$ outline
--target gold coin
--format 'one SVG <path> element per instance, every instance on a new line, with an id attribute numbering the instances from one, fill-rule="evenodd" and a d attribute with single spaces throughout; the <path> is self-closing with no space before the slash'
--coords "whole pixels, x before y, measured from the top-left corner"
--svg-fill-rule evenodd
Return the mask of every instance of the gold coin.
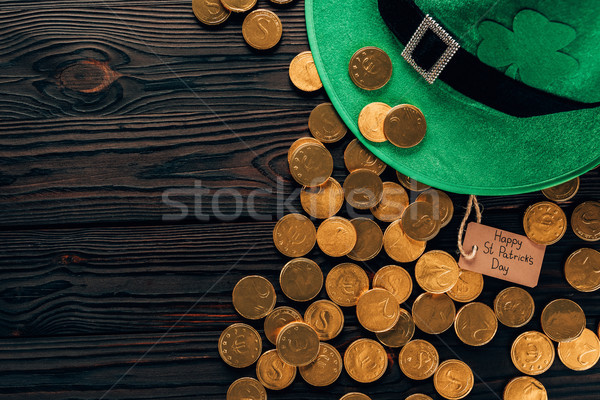
<path id="1" fill-rule="evenodd" d="M 419 258 L 424 251 L 426 246 L 426 242 L 415 240 L 406 235 L 402 226 L 400 220 L 396 220 L 387 227 L 384 233 L 383 242 L 384 248 L 389 257 L 398 262 L 410 262 Z"/>
<path id="2" fill-rule="evenodd" d="M 387 290 L 395 296 L 400 305 L 408 299 L 412 292 L 413 285 L 411 276 L 404 268 L 394 265 L 389 265 L 383 267 L 376 272 L 373 278 L 373 288 L 382 288 Z"/>
<path id="3" fill-rule="evenodd" d="M 451 327 L 455 319 L 456 310 L 453 301 L 445 294 L 422 293 L 413 304 L 412 311 L 413 319 L 417 327 L 422 331 L 429 334 L 439 334 L 444 332 Z"/>
<path id="4" fill-rule="evenodd" d="M 567 259 L 564 266 L 566 279 L 572 287 L 582 292 L 591 292 L 600 289 L 600 252 L 589 248 L 581 248 L 572 253 Z"/>
<path id="5" fill-rule="evenodd" d="M 557 299 L 550 302 L 542 311 L 541 320 L 542 328 L 545 334 L 551 339 L 557 342 L 569 342 L 579 337 L 585 328 L 586 324 L 586 318 L 584 313 L 580 306 L 572 300 L 566 299 Z"/>
<path id="6" fill-rule="evenodd" d="M 255 275 L 243 277 L 234 287 L 232 295 L 234 308 L 242 317 L 254 320 L 263 318 L 273 310 L 276 302 L 276 295 L 274 287 L 266 278 Z"/>
<path id="7" fill-rule="evenodd" d="M 455 286 L 447 292 L 450 298 L 458 302 L 468 303 L 476 299 L 482 292 L 484 284 L 484 279 L 482 274 L 466 270 L 460 269 L 459 278 Z"/>
<path id="8" fill-rule="evenodd" d="M 320 89 L 323 86 L 317 71 L 311 51 L 305 51 L 298 54 L 291 62 L 289 68 L 289 77 L 295 87 L 305 92 L 313 92 Z"/>
<path id="9" fill-rule="evenodd" d="M 358 120 L 358 126 L 361 133 L 367 140 L 380 143 L 387 141 L 387 140 L 384 134 L 384 121 L 388 112 L 392 109 L 389 105 L 379 102 L 374 102 L 365 106 L 360 112 Z"/>
<path id="10" fill-rule="evenodd" d="M 546 389 L 539 381 L 534 378 L 527 376 L 523 376 L 521 377 L 515 378 L 510 381 L 505 388 L 503 396 L 503 400 L 548 400 Z"/>
<path id="11" fill-rule="evenodd" d="M 474 384 L 474 378 L 472 370 L 467 364 L 462 361 L 453 359 L 442 362 L 436 372 L 433 380 L 436 391 L 443 397 L 450 400 L 457 400 L 465 397 L 472 391 Z"/>
<path id="12" fill-rule="evenodd" d="M 388 361 L 387 354 L 381 344 L 373 340 L 362 338 L 351 343 L 344 354 L 344 366 L 349 376 L 356 381 L 362 383 L 371 383 L 381 378 L 387 369 Z"/>
<path id="13" fill-rule="evenodd" d="M 311 363 L 305 366 L 299 368 L 300 374 L 305 381 L 312 386 L 321 387 L 327 386 L 333 384 L 339 377 L 343 368 L 341 355 L 336 348 L 329 344 L 325 343 L 320 343 L 319 352 L 317 358 Z"/>
<path id="14" fill-rule="evenodd" d="M 401 186 L 392 182 L 383 182 L 383 192 L 381 200 L 376 206 L 371 208 L 372 214 L 378 219 L 385 222 L 392 222 L 398 219 L 400 219 L 405 208 L 408 207 L 409 203 L 408 195 L 405 189 Z"/>
<path id="15" fill-rule="evenodd" d="M 288 160 L 288 164 L 291 164 L 292 156 L 292 155 L 296 149 L 297 150 L 301 145 L 308 143 L 319 145 L 323 147 L 325 147 L 322 143 L 312 137 L 302 137 L 293 142 L 293 143 L 288 150 L 287 158 Z"/>
<path id="16" fill-rule="evenodd" d="M 462 342 L 471 346 L 482 346 L 490 342 L 496 334 L 498 327 L 498 322 L 495 314 L 493 310 L 485 304 L 478 302 L 473 302 L 463 306 L 457 313 L 455 321 L 455 330 L 457 335 Z"/>
<path id="17" fill-rule="evenodd" d="M 376 47 L 369 46 L 360 49 L 354 53 L 349 64 L 349 72 L 351 79 L 355 85 L 364 90 L 376 90 L 381 88 L 387 84 L 391 77 L 393 68 L 391 60 L 387 54 L 382 50 Z"/>
<path id="18" fill-rule="evenodd" d="M 368 396 L 361 393 L 356 392 L 352 392 L 345 395 L 340 398 L 340 400 L 370 400 L 372 399 Z"/>
<path id="19" fill-rule="evenodd" d="M 414 321 L 411 315 L 407 310 L 400 308 L 399 317 L 397 322 L 391 329 L 385 332 L 382 332 L 375 334 L 380 342 L 389 347 L 398 348 L 407 344 L 413 337 L 415 329 Z"/>
<path id="20" fill-rule="evenodd" d="M 308 124 L 311 134 L 318 140 L 324 143 L 333 143 L 342 139 L 347 134 L 347 128 L 337 113 L 334 107 L 331 103 L 322 103 L 313 109 L 309 117 Z"/>
<path id="21" fill-rule="evenodd" d="M 265 50 L 270 49 L 279 43 L 282 35 L 282 25 L 281 21 L 277 15 L 269 10 L 262 9 L 258 9 L 248 14 L 245 18 L 242 25 L 242 34 L 247 44 L 258 50 Z"/>
<path id="22" fill-rule="evenodd" d="M 537 331 L 529 331 L 521 334 L 513 343 L 511 349 L 511 358 L 516 368 L 521 372 L 528 375 L 538 375 L 547 371 L 553 364 L 555 357 L 555 351 L 554 346 L 547 336 Z"/>
<path id="23" fill-rule="evenodd" d="M 201 22 L 207 25 L 218 25 L 226 21 L 232 13 L 222 5 L 220 0 L 192 0 L 192 9 L 197 19 Z"/>
<path id="24" fill-rule="evenodd" d="M 282 306 L 274 309 L 266 318 L 264 324 L 264 332 L 266 337 L 272 344 L 276 344 L 276 340 L 279 333 L 287 324 L 294 322 L 303 322 L 302 317 L 300 313 L 291 307 Z"/>
<path id="25" fill-rule="evenodd" d="M 372 259 L 379 254 L 383 245 L 383 233 L 379 225 L 370 219 L 366 218 L 355 218 L 350 221 L 354 227 L 357 233 L 357 240 L 355 246 L 349 254 L 348 252 L 348 257 L 356 261 L 367 261 Z"/>
<path id="26" fill-rule="evenodd" d="M 300 302 L 309 301 L 318 295 L 322 288 L 323 284 L 323 275 L 320 267 L 312 260 L 305 258 L 296 258 L 285 264 L 281 271 L 279 280 L 281 288 L 285 295 L 292 300 Z"/>
<path id="27" fill-rule="evenodd" d="M 300 214 L 293 213 L 286 215 L 280 219 L 274 227 L 273 238 L 276 248 L 284 255 L 290 257 L 300 257 L 305 255 L 312 250 L 316 241 L 316 230 L 313 223 L 306 217 Z"/>
<path id="28" fill-rule="evenodd" d="M 580 337 L 570 342 L 564 343 L 559 343 L 558 348 L 558 355 L 563 364 L 570 369 L 577 371 L 582 371 L 587 370 L 595 366 L 600 358 L 600 341 L 597 335 L 592 331 L 586 328 Z"/>
<path id="29" fill-rule="evenodd" d="M 344 200 L 344 193 L 342 187 L 335 179 L 330 177 L 326 182 L 321 185 L 314 187 L 303 187 L 300 194 L 300 199 L 303 209 L 310 215 L 315 218 L 324 219 L 334 216 L 342 207 Z"/>
<path id="30" fill-rule="evenodd" d="M 425 136 L 426 132 L 426 121 L 424 116 L 420 109 L 412 105 L 406 104 L 402 104 L 392 108 L 387 114 L 384 121 L 384 134 L 388 141 L 397 147 L 404 148 L 410 148 L 419 144 Z"/>
<path id="31" fill-rule="evenodd" d="M 525 213 L 523 221 L 524 229 L 526 234 L 529 239 L 536 243 L 544 245 L 550 245 L 555 243 L 561 239 L 566 231 L 567 225 L 566 215 L 559 206 L 551 202 L 544 201 L 529 206 Z"/>
<path id="32" fill-rule="evenodd" d="M 260 382 L 265 387 L 272 390 L 281 390 L 291 385 L 295 379 L 297 368 L 294 366 L 288 364 L 281 359 L 276 349 L 268 350 L 258 359 L 256 370 L 257 377 Z"/>
<path id="33" fill-rule="evenodd" d="M 383 183 L 378 175 L 370 170 L 364 169 L 359 169 L 350 173 L 346 178 L 343 184 L 343 188 L 346 200 L 353 208 L 365 210 L 369 209 L 377 205 L 381 200 L 383 193 Z"/>
<path id="34" fill-rule="evenodd" d="M 244 368 L 251 365 L 258 360 L 262 350 L 262 341 L 258 332 L 251 326 L 241 323 L 235 323 L 226 328 L 220 336 L 218 344 L 218 350 L 220 355 L 224 362 L 233 367 L 238 368 Z"/>
<path id="35" fill-rule="evenodd" d="M 327 255 L 333 257 L 340 257 L 349 254 L 356 244 L 357 238 L 357 233 L 352 223 L 343 217 L 334 216 L 323 221 L 319 226 L 317 232 L 317 242 L 320 249 Z"/>
<path id="36" fill-rule="evenodd" d="M 409 190 L 419 192 L 424 191 L 430 188 L 430 186 L 419 182 L 397 171 L 396 170 L 396 174 L 399 181 L 402 186 Z"/>
<path id="37" fill-rule="evenodd" d="M 588 241 L 596 241 L 600 240 L 600 202 L 596 201 L 587 201 L 577 206 L 573 212 L 571 218 L 571 225 L 574 232 L 581 239 Z"/>
<path id="38" fill-rule="evenodd" d="M 424 340 L 418 339 L 416 340 L 412 340 L 403 347 L 399 354 L 399 366 L 403 373 L 409 378 L 415 380 L 423 380 L 433 376 L 439 365 L 439 356 L 435 347 L 430 343 Z"/>
<path id="39" fill-rule="evenodd" d="M 258 0 L 220 0 L 224 7 L 233 12 L 240 13 L 248 11 L 253 8 L 256 4 Z"/>
<path id="40" fill-rule="evenodd" d="M 353 139 L 346 148 L 344 152 L 344 162 L 347 169 L 350 172 L 360 169 L 367 169 L 372 171 L 379 175 L 384 171 L 387 165 L 379 159 L 358 141 L 358 139 Z"/>
<path id="41" fill-rule="evenodd" d="M 307 309 L 304 315 L 305 322 L 311 326 L 316 332 L 320 340 L 324 341 L 332 339 L 339 335 L 342 330 L 344 323 L 344 316 L 342 310 L 334 303 L 328 300 L 320 300 L 311 304 Z"/>
<path id="42" fill-rule="evenodd" d="M 579 189 L 580 184 L 579 177 L 573 179 L 561 184 L 542 190 L 543 195 L 550 200 L 557 202 L 562 202 L 567 201 L 573 198 L 577 193 Z"/>
<path id="43" fill-rule="evenodd" d="M 531 295 L 523 289 L 518 287 L 510 287 L 501 291 L 496 297 L 494 303 L 494 309 L 498 320 L 506 326 L 516 328 L 524 326 L 532 319 L 535 309 L 535 304 Z"/>
<path id="44" fill-rule="evenodd" d="M 226 400 L 267 400 L 267 395 L 266 390 L 260 382 L 253 378 L 245 377 L 238 379 L 231 384 L 226 395 Z"/>
<path id="45" fill-rule="evenodd" d="M 301 145 L 294 151 L 290 164 L 290 172 L 293 178 L 300 184 L 306 186 L 318 186 L 326 182 L 331 175 L 333 168 L 333 160 L 331 154 L 324 146 L 311 143 L 306 143 Z"/>
<path id="46" fill-rule="evenodd" d="M 419 194 L 415 201 L 422 201 L 432 204 L 434 211 L 434 218 L 440 218 L 441 227 L 445 227 L 451 220 L 453 216 L 454 210 L 453 202 L 446 193 L 436 189 L 431 189 Z"/>
<path id="47" fill-rule="evenodd" d="M 343 263 L 336 266 L 327 274 L 326 281 L 326 290 L 331 300 L 341 306 L 347 307 L 356 305 L 360 296 L 369 289 L 369 279 L 365 271 L 356 264 L 348 263 Z"/>
<path id="48" fill-rule="evenodd" d="M 444 251 L 438 250 L 431 250 L 420 257 L 415 266 L 415 277 L 417 282 L 422 289 L 428 292 L 435 293 L 443 293 L 447 292 L 455 286 L 459 279 L 460 269 L 455 259 L 451 255 Z"/>
<path id="49" fill-rule="evenodd" d="M 366 329 L 372 332 L 384 332 L 392 329 L 398 320 L 400 315 L 400 309 L 397 301 L 393 294 L 384 289 L 376 288 L 362 294 L 358 300 L 356 313 L 360 324 Z"/>
<path id="50" fill-rule="evenodd" d="M 292 322 L 284 327 L 278 334 L 276 343 L 277 351 L 282 360 L 288 364 L 295 366 L 303 366 L 309 364 L 316 359 L 319 351 L 319 337 L 313 328 L 309 325 L 303 322 Z"/>
<path id="51" fill-rule="evenodd" d="M 417 393 L 417 394 L 410 395 L 410 396 L 405 399 L 406 400 L 433 400 L 432 398 L 426 395 Z"/>
<path id="52" fill-rule="evenodd" d="M 435 212 L 431 204 L 424 202 L 414 202 L 405 209 L 403 213 L 400 221 L 406 235 L 415 240 L 426 241 L 433 239 L 439 232 L 441 228 L 441 221 L 435 218 Z"/>

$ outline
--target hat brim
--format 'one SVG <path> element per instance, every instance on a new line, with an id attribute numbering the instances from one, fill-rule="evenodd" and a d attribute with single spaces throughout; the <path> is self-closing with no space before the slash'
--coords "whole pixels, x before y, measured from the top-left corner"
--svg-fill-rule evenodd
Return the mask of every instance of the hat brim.
<path id="1" fill-rule="evenodd" d="M 439 80 L 430 86 L 401 56 L 403 46 L 389 29 L 379 14 L 377 0 L 306 0 L 305 11 L 309 42 L 316 66 L 326 91 L 340 116 L 358 139 L 379 158 L 398 171 L 426 184 L 450 192 L 481 195 L 507 195 L 525 193 L 557 185 L 582 174 L 600 164 L 600 108 L 594 108 L 527 118 L 514 117 L 473 101 Z M 377 101 L 391 105 L 412 104 L 421 109 L 427 121 L 427 133 L 421 144 L 409 149 L 398 148 L 387 142 L 379 143 L 370 142 L 361 135 L 357 123 L 359 113 L 365 105 Z M 381 89 L 374 91 L 363 90 L 354 85 L 349 76 L 348 64 L 352 55 L 361 47 L 377 46 L 389 55 L 394 66 L 391 81 Z"/>

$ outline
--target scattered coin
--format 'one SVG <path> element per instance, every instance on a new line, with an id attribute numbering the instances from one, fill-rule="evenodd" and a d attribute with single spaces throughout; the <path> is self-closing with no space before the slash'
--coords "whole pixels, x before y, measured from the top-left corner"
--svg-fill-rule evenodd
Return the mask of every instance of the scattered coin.
<path id="1" fill-rule="evenodd" d="M 244 368 L 249 366 L 256 362 L 260 356 L 262 349 L 262 341 L 258 332 L 249 325 L 241 323 L 235 323 L 226 328 L 220 336 L 218 344 L 218 350 L 220 355 L 224 362 L 233 367 L 238 368 Z"/>
<path id="2" fill-rule="evenodd" d="M 288 364 L 281 359 L 276 349 L 268 350 L 258 359 L 256 370 L 257 377 L 260 382 L 265 387 L 272 390 L 281 390 L 291 385 L 295 379 L 297 368 L 294 366 Z"/>
<path id="3" fill-rule="evenodd" d="M 360 324 L 366 329 L 372 332 L 384 332 L 392 329 L 398 320 L 400 315 L 400 309 L 397 301 L 393 294 L 384 289 L 376 288 L 363 293 L 358 300 L 356 313 Z"/>
<path id="4" fill-rule="evenodd" d="M 302 257 L 312 250 L 316 241 L 316 230 L 313 223 L 306 217 L 300 214 L 293 213 L 283 216 L 277 223 L 274 228 L 273 234 L 273 238 L 276 248 L 284 255 L 290 257 Z"/>
<path id="5" fill-rule="evenodd" d="M 431 204 L 424 202 L 414 202 L 407 207 L 404 211 L 400 221 L 406 235 L 415 240 L 426 241 L 433 239 L 439 232 L 441 228 L 441 220 L 435 218 L 435 213 L 436 213 Z"/>
<path id="6" fill-rule="evenodd" d="M 279 43 L 282 35 L 282 23 L 278 16 L 274 13 L 268 10 L 262 9 L 254 10 L 246 16 L 242 25 L 242 34 L 247 44 L 258 50 L 267 50 L 272 48 Z"/>
<path id="7" fill-rule="evenodd" d="M 463 306 L 457 313 L 455 321 L 455 330 L 457 335 L 462 342 L 471 346 L 482 346 L 490 342 L 496 334 L 498 327 L 498 322 L 495 314 L 493 310 L 485 304 L 478 302 L 473 302 Z"/>
<path id="8" fill-rule="evenodd" d="M 546 390 L 542 383 L 534 378 L 527 376 L 524 376 L 515 378 L 510 381 L 505 388 L 503 396 L 503 400 L 548 400 L 548 398 Z M 525 393 L 527 397 L 523 397 Z"/>
<path id="9" fill-rule="evenodd" d="M 600 358 L 600 341 L 597 335 L 592 331 L 586 328 L 580 337 L 570 342 L 563 342 L 558 344 L 558 355 L 563 364 L 570 369 L 577 371 L 582 371 L 587 370 L 595 366 Z"/>
<path id="10" fill-rule="evenodd" d="M 523 221 L 524 229 L 526 234 L 529 239 L 536 243 L 544 245 L 550 245 L 555 243 L 561 239 L 566 231 L 567 225 L 566 215 L 559 206 L 551 202 L 544 201 L 532 205 L 526 210 Z"/>
<path id="11" fill-rule="evenodd" d="M 246 12 L 253 8 L 256 4 L 258 0 L 221 0 L 222 5 L 229 10 L 233 12 L 239 13 Z"/>
<path id="12" fill-rule="evenodd" d="M 409 203 L 408 195 L 405 189 L 401 186 L 393 182 L 383 182 L 383 192 L 381 200 L 376 206 L 371 208 L 371 211 L 374 216 L 381 221 L 388 222 L 392 222 L 401 218 L 402 214 Z"/>
<path id="13" fill-rule="evenodd" d="M 355 218 L 350 221 L 354 227 L 357 233 L 357 238 L 355 246 L 349 254 L 348 252 L 348 257 L 356 261 L 367 261 L 372 259 L 379 254 L 383 245 L 383 233 L 379 225 L 370 219 L 366 218 Z"/>
<path id="14" fill-rule="evenodd" d="M 326 182 L 318 186 L 312 187 L 303 187 L 300 194 L 301 205 L 306 212 L 313 217 L 319 219 L 325 219 L 334 216 L 342 207 L 344 200 L 344 193 L 342 187 L 334 178 L 330 177 Z"/>
<path id="15" fill-rule="evenodd" d="M 406 104 L 402 104 L 392 108 L 387 114 L 384 121 L 384 134 L 387 140 L 395 146 L 402 148 L 410 148 L 419 144 L 425 136 L 426 132 L 426 123 L 425 118 L 420 109 L 412 105 Z"/>
<path id="16" fill-rule="evenodd" d="M 405 233 L 400 220 L 396 220 L 387 227 L 384 233 L 383 242 L 384 248 L 389 257 L 398 262 L 410 262 L 419 258 L 424 251 L 426 246 L 426 242 L 412 239 Z"/>
<path id="17" fill-rule="evenodd" d="M 342 330 L 344 323 L 344 316 L 342 310 L 334 303 L 328 300 L 320 300 L 311 304 L 307 309 L 304 316 L 305 322 L 311 326 L 316 332 L 321 341 L 326 341 L 335 338 Z"/>
<path id="18" fill-rule="evenodd" d="M 308 301 L 314 298 L 321 291 L 323 284 L 323 275 L 320 267 L 312 260 L 305 258 L 296 258 L 285 264 L 281 271 L 279 280 L 281 288 L 285 295 L 292 300 L 300 302 Z"/>
<path id="19" fill-rule="evenodd" d="M 349 66 L 349 72 L 351 79 L 355 85 L 364 90 L 376 90 L 381 88 L 387 84 L 391 77 L 393 68 L 391 60 L 387 54 L 382 50 L 376 47 L 369 46 L 362 48 L 355 52 L 350 61 Z"/>
<path id="20" fill-rule="evenodd" d="M 260 319 L 268 315 L 274 308 L 276 301 L 276 295 L 274 287 L 266 278 L 255 275 L 243 277 L 236 285 L 233 290 L 232 296 L 234 308 L 242 317 L 253 320 Z"/>
<path id="21" fill-rule="evenodd" d="M 452 326 L 455 320 L 456 310 L 453 301 L 445 294 L 424 293 L 417 297 L 413 304 L 412 311 L 413 319 L 417 327 L 422 331 L 429 334 L 439 334 L 444 332 Z"/>
<path id="22" fill-rule="evenodd" d="M 333 160 L 331 154 L 322 144 L 318 145 L 313 143 L 306 143 L 301 145 L 293 152 L 290 164 L 290 172 L 293 178 L 300 184 L 304 186 L 318 186 L 326 182 L 331 175 L 333 168 Z"/>
<path id="23" fill-rule="evenodd" d="M 370 152 L 358 139 L 353 139 L 347 146 L 344 152 L 344 162 L 346 167 L 349 172 L 352 172 L 358 169 L 367 169 L 372 171 L 379 175 L 384 171 L 387 165 Z"/>
<path id="24" fill-rule="evenodd" d="M 375 102 L 367 105 L 360 112 L 358 120 L 358 126 L 361 133 L 367 140 L 374 142 L 385 142 L 387 139 L 384 134 L 384 121 L 388 112 L 392 109 L 389 105 L 379 102 Z"/>
<path id="25" fill-rule="evenodd" d="M 403 373 L 409 378 L 415 380 L 423 380 L 433 376 L 438 368 L 439 362 L 439 356 L 435 347 L 430 343 L 424 340 L 419 339 L 415 340 L 412 340 L 403 347 L 399 354 L 399 366 Z"/>
<path id="26" fill-rule="evenodd" d="M 343 263 L 334 267 L 329 273 L 326 278 L 326 290 L 331 300 L 342 307 L 347 307 L 356 305 L 360 296 L 369 289 L 369 279 L 365 271 L 356 264 L 348 263 Z"/>
<path id="27" fill-rule="evenodd" d="M 589 248 L 581 248 L 572 253 L 567 259 L 564 266 L 566 279 L 573 288 L 582 292 L 591 292 L 600 289 L 600 252 Z"/>
<path id="28" fill-rule="evenodd" d="M 346 178 L 343 184 L 343 188 L 346 200 L 353 208 L 365 210 L 376 206 L 381 200 L 383 193 L 383 184 L 379 176 L 370 170 L 364 169 L 357 169 L 349 174 Z"/>
<path id="29" fill-rule="evenodd" d="M 567 201 L 573 198 L 577 193 L 579 189 L 580 184 L 579 177 L 573 179 L 561 184 L 542 190 L 543 195 L 550 200 L 557 202 L 562 202 Z"/>
<path id="30" fill-rule="evenodd" d="M 458 282 L 447 292 L 448 296 L 455 301 L 459 302 L 468 303 L 474 300 L 482 293 L 484 285 L 484 279 L 482 274 L 462 269 L 460 269 Z"/>
<path id="31" fill-rule="evenodd" d="M 226 395 L 226 400 L 267 400 L 267 394 L 265 389 L 259 381 L 253 378 L 245 377 L 236 380 L 230 385 Z"/>
<path id="32" fill-rule="evenodd" d="M 303 379 L 312 386 L 321 387 L 327 386 L 333 384 L 339 377 L 343 368 L 341 355 L 336 348 L 329 344 L 325 343 L 320 343 L 319 352 L 317 357 L 314 361 L 307 365 L 299 368 L 299 371 Z"/>
<path id="33" fill-rule="evenodd" d="M 318 140 L 324 143 L 333 143 L 342 139 L 346 134 L 348 129 L 337 113 L 332 103 L 322 103 L 314 108 L 309 117 L 308 123 L 309 129 L 313 136 Z"/>
<path id="34" fill-rule="evenodd" d="M 312 137 L 302 137 L 293 142 L 293 143 L 288 150 L 287 158 L 288 160 L 288 164 L 292 165 L 291 164 L 292 159 L 292 155 L 296 149 L 297 150 L 301 145 L 308 143 L 319 145 L 323 147 L 325 147 L 321 142 L 317 140 Z"/>
<path id="35" fill-rule="evenodd" d="M 471 368 L 465 363 L 459 360 L 451 359 L 443 362 L 436 371 L 434 377 L 434 385 L 437 392 L 443 397 L 450 400 L 457 400 L 465 397 L 472 391 L 474 384 L 474 377 Z"/>
<path id="36" fill-rule="evenodd" d="M 373 288 L 382 288 L 388 291 L 394 295 L 400 305 L 408 299 L 412 292 L 413 285 L 411 276 L 404 268 L 394 265 L 389 265 L 383 267 L 376 272 L 373 278 Z"/>
<path id="37" fill-rule="evenodd" d="M 356 244 L 357 238 L 357 233 L 352 223 L 343 217 L 334 216 L 323 221 L 319 226 L 317 233 L 317 242 L 320 249 L 327 255 L 333 257 L 340 257 L 349 254 Z"/>
<path id="38" fill-rule="evenodd" d="M 407 176 L 397 171 L 396 170 L 396 174 L 399 181 L 402 186 L 409 190 L 419 192 L 424 191 L 430 188 L 430 186 L 419 182 L 414 179 Z"/>
<path id="39" fill-rule="evenodd" d="M 586 201 L 575 208 L 571 217 L 571 225 L 574 232 L 581 239 L 588 241 L 596 241 L 600 240 L 600 202 L 596 201 Z"/>
<path id="40" fill-rule="evenodd" d="M 557 342 L 569 342 L 579 337 L 585 328 L 586 324 L 586 318 L 584 312 L 578 304 L 568 299 L 557 299 L 550 302 L 542 311 L 541 320 L 542 328 L 545 334 L 551 339 Z"/>
<path id="41" fill-rule="evenodd" d="M 267 338 L 272 344 L 276 344 L 277 337 L 282 328 L 288 324 L 294 322 L 303 322 L 302 317 L 300 313 L 291 307 L 282 306 L 276 308 L 265 318 L 264 327 L 264 333 Z"/>
<path id="42" fill-rule="evenodd" d="M 391 329 L 385 332 L 381 332 L 376 334 L 379 341 L 388 347 L 397 348 L 404 346 L 412 339 L 415 329 L 415 325 L 411 314 L 407 310 L 400 308 L 398 321 L 396 323 Z"/>
<path id="43" fill-rule="evenodd" d="M 370 400 L 372 399 L 368 396 L 361 393 L 356 392 L 352 392 L 345 395 L 340 398 L 340 400 Z"/>
<path id="44" fill-rule="evenodd" d="M 361 383 L 369 383 L 378 380 L 386 371 L 388 363 L 387 355 L 382 345 L 373 340 L 362 338 L 351 343 L 344 354 L 344 366 L 348 374 L 354 380 Z"/>
<path id="45" fill-rule="evenodd" d="M 419 195 L 416 199 L 416 201 L 423 201 L 431 204 L 437 213 L 434 213 L 434 218 L 440 218 L 441 227 L 446 227 L 453 217 L 454 209 L 453 203 L 449 196 L 446 193 L 436 189 L 429 189 Z"/>
<path id="46" fill-rule="evenodd" d="M 537 331 L 529 331 L 521 334 L 513 343 L 511 350 L 511 358 L 516 368 L 521 372 L 528 375 L 538 375 L 547 371 L 553 364 L 555 357 L 555 351 L 554 346 L 547 336 Z"/>
<path id="47" fill-rule="evenodd" d="M 431 250 L 420 257 L 415 266 L 415 277 L 417 282 L 422 289 L 428 292 L 435 293 L 443 293 L 447 292 L 455 286 L 459 279 L 460 271 L 458 264 L 455 259 L 451 255 L 444 251 L 438 250 Z"/>
<path id="48" fill-rule="evenodd" d="M 284 327 L 278 334 L 276 344 L 278 354 L 285 363 L 295 366 L 302 366 L 307 365 L 316 359 L 319 351 L 319 337 L 313 328 L 309 325 L 303 322 L 292 322 Z"/>
<path id="49" fill-rule="evenodd" d="M 297 55 L 290 64 L 289 71 L 289 76 L 294 86 L 303 91 L 308 92 L 313 92 L 322 88 L 322 83 L 319 77 L 313 58 L 311 51 L 306 51 Z"/>
<path id="50" fill-rule="evenodd" d="M 197 19 L 201 22 L 207 25 L 218 25 L 226 21 L 232 13 L 222 5 L 220 0 L 192 0 L 192 9 Z"/>
<path id="51" fill-rule="evenodd" d="M 410 395 L 410 396 L 405 399 L 406 400 L 433 400 L 432 398 L 426 395 L 417 393 L 417 394 Z"/>
<path id="52" fill-rule="evenodd" d="M 506 326 L 516 328 L 524 326 L 532 319 L 535 309 L 535 304 L 531 295 L 523 289 L 518 287 L 510 287 L 501 291 L 496 297 L 494 303 L 494 309 L 497 319 Z"/>

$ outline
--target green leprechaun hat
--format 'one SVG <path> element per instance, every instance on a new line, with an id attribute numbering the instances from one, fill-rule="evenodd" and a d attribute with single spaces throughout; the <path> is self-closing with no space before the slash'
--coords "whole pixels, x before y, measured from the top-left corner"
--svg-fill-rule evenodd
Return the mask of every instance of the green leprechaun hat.
<path id="1" fill-rule="evenodd" d="M 339 114 L 351 130 L 374 154 L 399 171 L 431 186 L 457 193 L 488 195 L 504 195 L 530 192 L 562 183 L 600 164 L 600 0 L 374 0 L 306 0 L 306 17 L 309 40 L 316 66 L 326 91 Z M 424 112 L 428 133 L 419 145 L 407 149 L 395 147 L 388 142 L 380 143 L 369 142 L 359 132 L 357 121 L 362 107 L 373 102 L 383 102 L 389 105 L 412 104 Z M 374 45 L 389 54 L 393 65 L 392 79 L 381 89 L 368 92 L 354 85 L 348 74 L 349 61 L 357 49 Z"/>

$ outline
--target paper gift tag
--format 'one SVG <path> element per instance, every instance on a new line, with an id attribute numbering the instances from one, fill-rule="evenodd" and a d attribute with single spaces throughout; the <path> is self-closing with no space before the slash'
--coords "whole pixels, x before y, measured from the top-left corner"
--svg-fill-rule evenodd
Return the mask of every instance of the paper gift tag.
<path id="1" fill-rule="evenodd" d="M 472 222 L 468 224 L 463 245 L 466 252 L 471 252 L 472 246 L 476 245 L 478 249 L 475 256 L 472 260 L 468 260 L 461 256 L 458 263 L 461 268 L 526 286 L 535 287 L 538 282 L 546 246 L 534 243 L 525 236 L 519 235 L 503 230 Z"/>

